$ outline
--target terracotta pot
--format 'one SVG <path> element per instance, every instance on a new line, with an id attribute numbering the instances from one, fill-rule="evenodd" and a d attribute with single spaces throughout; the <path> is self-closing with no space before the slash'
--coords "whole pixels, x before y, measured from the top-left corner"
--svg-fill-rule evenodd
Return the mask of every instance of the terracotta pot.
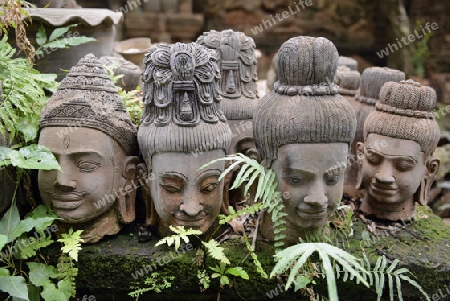
<path id="1" fill-rule="evenodd" d="M 97 41 L 90 42 L 77 46 L 71 46 L 65 49 L 48 48 L 44 50 L 44 54 L 36 57 L 36 69 L 44 73 L 54 73 L 59 74 L 60 80 L 64 74 L 60 69 L 67 70 L 78 63 L 80 58 L 89 53 L 93 54 L 97 57 L 113 55 L 113 51 L 115 32 L 114 25 L 122 21 L 122 13 L 113 11 L 106 9 L 70 9 L 48 8 L 41 8 L 37 9 L 29 9 L 29 14 L 33 21 L 27 29 L 28 36 L 35 46 L 34 39 L 41 23 L 43 23 L 48 37 L 54 29 L 67 26 L 71 24 L 78 24 L 78 26 L 71 28 L 65 36 L 81 35 L 95 38 Z"/>
<path id="2" fill-rule="evenodd" d="M 127 60 L 132 62 L 140 67 L 142 71 L 144 65 L 143 60 L 146 52 L 151 49 L 151 39 L 146 37 L 142 37 L 140 38 L 134 38 L 125 40 L 117 43 L 114 47 L 114 51 L 122 56 Z"/>

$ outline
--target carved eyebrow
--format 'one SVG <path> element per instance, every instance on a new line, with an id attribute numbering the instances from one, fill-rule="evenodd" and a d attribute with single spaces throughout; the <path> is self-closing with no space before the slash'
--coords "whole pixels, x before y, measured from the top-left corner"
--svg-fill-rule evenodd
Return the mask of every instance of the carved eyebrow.
<path id="1" fill-rule="evenodd" d="M 342 164 L 341 165 L 342 161 L 334 166 L 328 169 L 324 172 L 324 175 L 328 175 L 332 174 L 339 173 L 345 170 L 347 166 L 347 163 L 345 162 Z"/>
<path id="2" fill-rule="evenodd" d="M 300 173 L 309 175 L 314 176 L 316 173 L 312 171 L 302 169 L 298 168 L 295 168 L 289 167 L 285 169 L 285 174 Z"/>
<path id="3" fill-rule="evenodd" d="M 168 177 L 177 178 L 183 181 L 187 182 L 188 178 L 184 175 L 180 173 L 174 171 L 170 171 L 170 172 L 159 173 L 159 174 L 161 178 Z"/>
<path id="4" fill-rule="evenodd" d="M 370 150 L 370 152 L 375 154 L 379 156 L 396 159 L 396 158 L 409 159 L 415 162 L 416 163 L 418 163 L 418 161 L 415 157 L 408 155 L 392 155 L 386 154 L 380 151 L 376 151 L 370 148 L 366 148 L 366 150 Z"/>
<path id="5" fill-rule="evenodd" d="M 219 175 L 223 172 L 219 169 L 208 169 L 199 173 L 195 179 L 195 183 L 196 182 L 200 179 L 202 180 L 207 177 L 214 176 L 221 176 Z"/>

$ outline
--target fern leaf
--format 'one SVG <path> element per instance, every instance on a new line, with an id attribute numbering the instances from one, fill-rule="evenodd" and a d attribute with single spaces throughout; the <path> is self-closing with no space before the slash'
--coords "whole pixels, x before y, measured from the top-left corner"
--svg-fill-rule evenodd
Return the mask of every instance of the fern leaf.
<path id="1" fill-rule="evenodd" d="M 251 171 L 252 173 L 253 169 L 249 164 L 244 164 L 241 168 L 235 179 L 235 180 L 231 188 L 229 189 L 233 189 L 237 188 L 245 181 L 248 176 L 247 172 L 246 174 L 247 168 L 250 173 Z"/>
<path id="2" fill-rule="evenodd" d="M 396 286 L 398 294 L 398 297 L 400 301 L 403 301 L 402 295 L 401 284 L 401 280 L 399 276 L 396 276 Z"/>
<path id="3" fill-rule="evenodd" d="M 223 252 L 224 248 L 219 246 L 219 243 L 213 239 L 212 239 L 207 242 L 202 242 L 202 243 L 206 248 L 207 249 L 209 254 L 215 259 L 220 261 L 221 263 L 230 264 L 230 262 L 226 256 Z"/>
<path id="4" fill-rule="evenodd" d="M 61 250 L 63 253 L 67 253 L 73 260 L 77 261 L 78 259 L 78 253 L 81 249 L 81 242 L 84 242 L 83 241 L 80 236 L 83 231 L 84 230 L 78 230 L 74 232 L 72 228 L 70 228 L 68 233 L 63 233 L 61 238 L 57 241 L 63 243 Z"/>
<path id="5" fill-rule="evenodd" d="M 390 301 L 394 301 L 394 293 L 393 278 L 392 274 L 387 274 L 388 280 L 389 293 Z"/>
<path id="6" fill-rule="evenodd" d="M 423 289 L 421 285 L 416 282 L 416 281 L 405 275 L 401 274 L 397 276 L 396 276 L 405 281 L 406 281 L 419 290 L 426 299 L 428 301 L 430 300 L 430 298 L 426 291 Z M 398 294 L 401 295 L 401 289 Z"/>
<path id="7" fill-rule="evenodd" d="M 324 271 L 326 276 L 327 284 L 328 296 L 330 300 L 331 301 L 337 301 L 339 300 L 337 290 L 335 277 L 334 272 L 332 268 L 330 259 L 327 252 L 324 252 L 324 250 L 318 249 L 319 257 L 321 258 L 323 265 Z"/>

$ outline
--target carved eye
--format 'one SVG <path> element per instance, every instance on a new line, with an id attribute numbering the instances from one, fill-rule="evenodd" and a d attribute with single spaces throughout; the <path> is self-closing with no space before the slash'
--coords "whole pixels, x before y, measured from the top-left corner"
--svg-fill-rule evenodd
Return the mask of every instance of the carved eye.
<path id="1" fill-rule="evenodd" d="M 160 184 L 161 188 L 162 186 L 164 190 L 170 193 L 180 193 L 182 190 L 183 189 L 179 186 L 168 184 Z"/>
<path id="2" fill-rule="evenodd" d="M 297 186 L 302 185 L 306 182 L 305 181 L 302 177 L 295 176 L 290 176 L 288 177 L 284 177 L 284 180 L 288 182 L 291 186 Z"/>
<path id="3" fill-rule="evenodd" d="M 329 175 L 326 175 L 324 180 L 325 180 L 326 185 L 332 186 L 336 184 L 340 181 L 342 173 L 333 173 Z"/>
<path id="4" fill-rule="evenodd" d="M 408 161 L 402 160 L 400 161 L 398 161 L 396 165 L 396 169 L 400 171 L 408 171 L 414 168 L 415 167 L 415 163 L 411 161 L 407 160 Z"/>
<path id="5" fill-rule="evenodd" d="M 368 155 L 366 156 L 368 163 L 370 163 L 372 165 L 377 165 L 381 163 L 381 158 L 379 156 L 373 155 Z"/>
<path id="6" fill-rule="evenodd" d="M 80 161 L 77 163 L 77 167 L 79 168 L 81 172 L 88 172 L 86 173 L 92 172 L 101 166 L 101 164 L 97 162 L 90 160 L 86 161 Z"/>
<path id="7" fill-rule="evenodd" d="M 200 190 L 203 193 L 210 193 L 214 191 L 217 187 L 219 184 L 219 182 L 210 182 L 212 183 L 207 183 L 207 184 L 202 186 Z"/>

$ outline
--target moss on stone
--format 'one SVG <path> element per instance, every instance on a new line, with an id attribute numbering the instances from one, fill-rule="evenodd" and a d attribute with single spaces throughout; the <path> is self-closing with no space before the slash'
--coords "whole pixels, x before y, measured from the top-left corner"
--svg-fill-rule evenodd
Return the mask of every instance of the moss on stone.
<path id="1" fill-rule="evenodd" d="M 160 294 L 150 292 L 139 300 L 208 300 L 215 299 L 218 291 L 220 290 L 221 300 L 259 300 L 268 299 L 266 294 L 280 287 L 282 282 L 276 279 L 264 279 L 259 275 L 243 242 L 238 239 L 228 240 L 222 244 L 232 266 L 240 266 L 249 274 L 250 280 L 234 279 L 233 287 L 220 289 L 218 278 L 212 279 L 210 288 L 202 293 L 197 276 L 196 252 L 192 251 L 176 253 L 173 248 L 165 246 L 155 247 L 156 239 L 146 243 L 138 243 L 137 238 L 125 234 L 91 245 L 84 246 L 79 257 L 79 275 L 76 282 L 82 296 L 87 293 L 97 296 L 97 300 L 112 300 L 112 295 L 118 300 L 133 300 L 125 297 L 133 285 L 144 287 L 144 279 L 153 271 L 157 271 L 162 276 L 175 276 L 171 288 Z M 444 225 L 440 218 L 436 216 L 426 207 L 417 207 L 417 220 L 403 230 L 388 236 L 375 236 L 371 233 L 369 238 L 363 234 L 368 227 L 358 219 L 353 221 L 354 236 L 341 241 L 341 247 L 361 259 L 364 250 L 373 265 L 378 257 L 384 254 L 390 261 L 398 258 L 401 262 L 399 266 L 407 268 L 413 272 L 418 283 L 431 295 L 450 284 L 450 228 Z M 344 283 L 339 282 L 339 300 L 376 300 L 374 290 L 351 282 Z M 268 275 L 274 266 L 273 258 L 274 250 L 273 245 L 259 240 L 255 250 L 264 269 Z M 420 300 L 420 294 L 414 287 L 403 283 L 404 300 Z M 291 290 L 279 295 L 275 300 L 302 300 L 299 292 L 295 293 Z M 327 296 L 325 280 L 317 279 L 317 289 L 322 295 Z M 213 272 L 208 268 L 215 266 L 218 262 L 208 256 L 205 261 L 209 275 Z M 139 270 L 141 275 L 136 275 Z"/>

